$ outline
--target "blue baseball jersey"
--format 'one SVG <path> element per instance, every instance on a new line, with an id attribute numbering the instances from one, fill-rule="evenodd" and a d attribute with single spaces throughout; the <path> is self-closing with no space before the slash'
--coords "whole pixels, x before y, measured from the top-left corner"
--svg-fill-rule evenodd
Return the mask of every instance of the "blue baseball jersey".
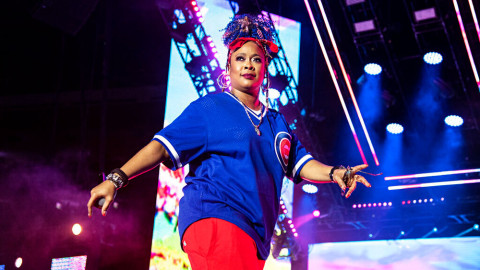
<path id="1" fill-rule="evenodd" d="M 279 210 L 279 202 L 284 176 L 290 177 L 296 184 L 301 181 L 299 173 L 304 165 L 313 158 L 304 148 L 290 129 L 282 114 L 274 110 L 265 110 L 257 113 L 247 108 L 251 120 L 247 116 L 245 109 L 239 100 L 229 92 L 204 96 L 193 102 L 169 125 L 156 134 L 154 138 L 166 148 L 173 162 L 173 170 L 180 168 L 186 164 L 190 164 L 190 172 L 186 179 L 186 185 L 183 190 L 185 196 L 181 199 L 178 223 L 181 240 L 188 226 L 203 218 L 219 218 L 235 224 L 253 238 L 256 243 L 260 259 L 266 259 L 269 255 L 271 239 Z M 261 136 L 258 136 L 252 123 L 258 124 L 263 114 L 263 121 L 260 126 Z"/>

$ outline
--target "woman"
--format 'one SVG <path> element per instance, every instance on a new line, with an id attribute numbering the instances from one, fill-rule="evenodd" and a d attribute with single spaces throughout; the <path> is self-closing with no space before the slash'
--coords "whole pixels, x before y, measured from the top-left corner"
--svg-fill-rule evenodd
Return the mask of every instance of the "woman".
<path id="1" fill-rule="evenodd" d="M 90 217 L 92 208 L 100 198 L 105 197 L 105 202 L 101 208 L 104 216 L 113 199 L 116 189 L 125 186 L 128 180 L 162 163 L 175 170 L 189 163 L 192 174 L 187 179 L 183 197 L 180 202 L 179 229 L 183 250 L 187 253 L 193 269 L 262 269 L 269 254 L 270 244 L 279 208 L 279 198 L 284 176 L 288 176 L 296 183 L 304 179 L 314 182 L 336 182 L 349 197 L 359 181 L 370 188 L 370 183 L 356 173 L 368 166 L 363 164 L 352 168 L 327 166 L 313 159 L 297 139 L 280 113 L 270 110 L 259 101 L 259 93 L 263 89 L 268 100 L 268 87 L 262 85 L 268 78 L 267 68 L 273 54 L 279 50 L 273 42 L 273 27 L 268 20 L 259 16 L 241 15 L 236 17 L 228 24 L 224 36 L 224 43 L 230 49 L 225 73 L 231 80 L 231 92 L 207 96 L 192 102 L 175 121 L 155 135 L 153 140 L 123 166 L 109 174 L 106 181 L 92 189 L 88 209 Z M 218 83 L 226 88 L 228 80 L 221 77 Z"/>

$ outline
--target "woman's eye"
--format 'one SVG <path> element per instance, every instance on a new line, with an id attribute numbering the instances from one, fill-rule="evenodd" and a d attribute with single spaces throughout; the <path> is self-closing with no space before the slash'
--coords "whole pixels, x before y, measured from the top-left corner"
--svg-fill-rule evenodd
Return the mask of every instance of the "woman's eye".
<path id="1" fill-rule="evenodd" d="M 263 61 L 259 58 L 255 58 L 254 61 L 257 62 L 261 63 Z"/>
<path id="2" fill-rule="evenodd" d="M 237 57 L 236 58 L 237 61 L 242 61 L 244 58 L 240 56 L 239 56 Z"/>

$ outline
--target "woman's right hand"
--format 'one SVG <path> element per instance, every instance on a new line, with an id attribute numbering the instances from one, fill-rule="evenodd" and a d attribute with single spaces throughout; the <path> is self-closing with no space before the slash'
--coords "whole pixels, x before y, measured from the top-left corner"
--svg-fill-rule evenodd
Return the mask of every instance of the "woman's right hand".
<path id="1" fill-rule="evenodd" d="M 91 190 L 91 195 L 90 199 L 87 204 L 88 210 L 88 216 L 91 217 L 92 215 L 92 207 L 96 207 L 102 210 L 102 216 L 105 216 L 110 205 L 114 199 L 116 194 L 116 190 L 115 186 L 112 182 L 107 180 L 98 185 Z M 98 205 L 98 201 L 104 197 L 105 201 L 102 205 Z"/>

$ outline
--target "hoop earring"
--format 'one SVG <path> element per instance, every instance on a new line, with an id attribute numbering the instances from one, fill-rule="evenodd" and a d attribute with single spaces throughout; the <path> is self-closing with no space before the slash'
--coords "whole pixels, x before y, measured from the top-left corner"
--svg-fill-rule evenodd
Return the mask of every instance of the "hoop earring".
<path id="1" fill-rule="evenodd" d="M 228 75 L 227 76 L 226 71 L 224 71 L 218 76 L 217 81 L 218 86 L 222 89 L 222 93 L 223 92 L 228 88 L 230 84 L 229 79 L 227 79 Z"/>

